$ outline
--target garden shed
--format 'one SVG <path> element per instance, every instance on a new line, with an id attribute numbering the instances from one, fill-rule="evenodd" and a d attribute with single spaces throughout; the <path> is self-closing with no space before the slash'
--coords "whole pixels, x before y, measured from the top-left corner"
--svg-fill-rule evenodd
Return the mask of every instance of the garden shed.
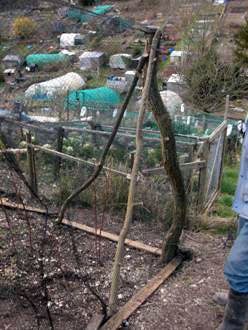
<path id="1" fill-rule="evenodd" d="M 71 72 L 64 75 L 56 78 L 43 82 L 31 85 L 25 92 L 25 97 L 30 98 L 36 99 L 36 98 L 40 99 L 44 98 L 45 99 L 50 99 L 56 96 L 63 95 L 65 95 L 67 91 L 79 89 L 83 87 L 85 83 L 84 81 L 79 74 L 72 72 Z"/>
<path id="2" fill-rule="evenodd" d="M 174 50 L 170 55 L 170 63 L 173 64 L 182 64 L 182 63 L 185 59 L 187 55 L 187 52 L 186 51 L 178 50 Z"/>
<path id="3" fill-rule="evenodd" d="M 109 60 L 109 66 L 113 69 L 128 69 L 131 63 L 132 57 L 130 54 L 115 54 L 111 56 Z"/>
<path id="4" fill-rule="evenodd" d="M 7 55 L 3 58 L 2 63 L 5 69 L 18 67 L 19 66 L 21 65 L 23 60 L 22 59 L 20 56 L 16 55 Z"/>
<path id="5" fill-rule="evenodd" d="M 105 54 L 102 52 L 92 51 L 87 51 L 83 53 L 82 53 L 79 58 L 80 62 L 80 69 L 83 70 L 89 70 L 91 69 L 96 70 L 105 63 Z"/>
<path id="6" fill-rule="evenodd" d="M 76 45 L 81 44 L 84 42 L 84 36 L 78 33 L 63 33 L 60 37 L 60 47 L 62 48 L 71 47 Z"/>

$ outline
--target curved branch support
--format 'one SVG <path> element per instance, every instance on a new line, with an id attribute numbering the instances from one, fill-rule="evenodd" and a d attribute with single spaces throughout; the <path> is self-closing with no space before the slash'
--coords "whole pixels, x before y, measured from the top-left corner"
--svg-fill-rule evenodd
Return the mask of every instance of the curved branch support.
<path id="1" fill-rule="evenodd" d="M 116 122 L 114 126 L 113 130 L 105 147 L 102 154 L 100 161 L 98 165 L 95 169 L 93 173 L 80 187 L 73 191 L 69 197 L 64 201 L 60 210 L 57 222 L 61 225 L 66 209 L 71 201 L 78 195 L 92 184 L 99 175 L 103 167 L 109 150 L 113 142 L 116 135 L 129 102 L 139 79 L 139 77 L 146 62 L 147 62 L 147 57 L 143 55 L 140 60 L 133 80 L 122 106 Z"/>
<path id="2" fill-rule="evenodd" d="M 162 247 L 162 253 L 160 261 L 166 263 L 170 262 L 177 253 L 179 241 L 186 217 L 186 196 L 183 178 L 180 169 L 179 164 L 177 159 L 175 138 L 169 113 L 164 105 L 158 90 L 157 81 L 157 75 L 158 51 L 162 33 L 162 29 L 158 29 L 153 40 L 151 53 L 150 54 L 149 65 L 152 78 L 149 99 L 154 117 L 160 130 L 163 165 L 168 176 L 172 186 L 174 202 L 173 221 L 171 226 L 164 240 Z"/>

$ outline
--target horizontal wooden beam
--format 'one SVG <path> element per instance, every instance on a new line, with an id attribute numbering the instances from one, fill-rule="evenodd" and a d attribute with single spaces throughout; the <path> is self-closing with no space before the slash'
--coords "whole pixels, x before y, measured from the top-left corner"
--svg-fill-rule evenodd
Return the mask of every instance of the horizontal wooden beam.
<path id="1" fill-rule="evenodd" d="M 19 203 L 15 203 L 11 201 L 11 203 L 7 198 L 1 197 L 0 198 L 0 206 L 3 206 L 8 208 L 12 208 L 16 209 L 25 210 L 29 212 L 39 213 L 41 214 L 45 214 L 47 213 L 46 210 L 41 209 L 37 208 L 29 207 L 31 206 L 21 204 Z M 58 214 L 56 212 L 52 213 L 53 212 L 48 212 L 48 215 L 54 215 Z"/>
<path id="2" fill-rule="evenodd" d="M 121 325 L 123 321 L 128 319 L 132 313 L 136 311 L 163 283 L 176 269 L 180 265 L 183 260 L 181 256 L 177 256 L 169 263 L 156 275 L 152 279 L 148 281 L 147 285 L 139 291 L 112 317 L 99 329 L 102 330 L 114 330 L 118 329 Z"/>
<path id="3" fill-rule="evenodd" d="M 179 163 L 181 171 L 182 170 L 189 169 L 196 169 L 198 170 L 205 167 L 205 161 L 203 160 L 204 161 L 198 161 L 186 163 L 180 164 Z M 147 169 L 142 171 L 141 173 L 146 176 L 162 174 L 165 174 L 165 170 L 164 167 L 158 167 L 160 168 Z"/>
<path id="4" fill-rule="evenodd" d="M 109 136 L 113 133 L 99 130 L 92 130 L 84 128 L 77 128 L 73 127 L 63 126 L 63 129 L 68 131 L 72 131 L 85 132 L 92 134 Z M 117 136 L 124 137 L 132 139 L 134 139 L 137 137 L 134 135 L 117 132 Z M 144 142 L 145 141 L 152 142 L 160 142 L 160 138 L 155 138 L 143 137 Z"/>
<path id="5" fill-rule="evenodd" d="M 79 158 L 73 156 L 60 152 L 37 145 L 31 144 L 27 144 L 27 145 L 38 149 L 51 154 L 55 156 L 61 157 L 61 158 L 73 161 L 80 163 L 86 164 L 90 166 L 94 167 L 98 166 L 98 164 Z M 130 178 L 130 174 L 104 166 L 103 165 L 103 169 L 109 171 L 113 173 L 118 174 L 127 178 L 128 179 Z"/>
<path id="6" fill-rule="evenodd" d="M 207 138 L 205 137 L 201 137 L 189 135 L 184 134 L 180 134 L 176 133 L 175 136 L 184 137 L 188 138 L 186 139 L 191 139 L 196 141 L 197 142 L 199 140 L 204 140 Z M 158 130 L 154 130 L 142 129 L 142 132 L 145 133 L 152 134 L 156 134 L 160 135 L 160 131 Z M 120 127 L 119 130 L 126 131 L 136 132 L 136 128 L 128 127 Z M 108 125 L 100 125 L 104 128 L 112 128 L 112 126 Z"/>
<path id="7" fill-rule="evenodd" d="M 72 226 L 74 228 L 80 229 L 88 233 L 108 239 L 114 242 L 118 242 L 119 236 L 99 229 L 96 230 L 95 228 L 76 222 L 64 219 L 62 222 L 63 224 Z M 42 214 L 46 214 L 46 211 L 38 208 L 34 208 L 27 205 L 23 205 L 18 203 L 11 202 L 6 198 L 1 197 L 0 200 L 0 205 L 10 208 L 19 209 Z M 153 247 L 145 244 L 139 241 L 134 241 L 129 239 L 125 239 L 125 244 L 133 248 L 134 248 L 148 252 L 157 255 L 161 255 L 161 250 L 158 248 Z M 57 213 L 53 212 L 55 213 L 47 213 L 50 215 L 56 215 Z"/>
<path id="8" fill-rule="evenodd" d="M 5 118 L 0 120 L 3 121 L 19 127 L 24 128 L 31 131 L 37 131 L 42 133 L 51 134 L 56 134 L 57 131 L 54 129 L 50 129 L 37 126 L 32 124 L 26 123 L 22 121 L 18 121 Z"/>
<path id="9" fill-rule="evenodd" d="M 63 219 L 62 223 L 68 225 L 72 226 L 72 227 L 80 229 L 88 233 L 108 239 L 115 242 L 118 242 L 119 238 L 119 236 L 105 231 L 103 231 L 98 228 L 98 229 L 76 222 L 67 220 L 68 219 Z M 161 255 L 161 249 L 147 245 L 139 241 L 134 241 L 129 239 L 125 239 L 125 244 L 133 248 L 141 250 L 157 255 Z"/>
<path id="10" fill-rule="evenodd" d="M 2 150 L 1 149 L 0 154 L 11 153 L 16 154 L 20 154 L 27 153 L 27 149 L 26 148 L 18 149 L 13 149 L 10 148 L 6 149 Z M 38 151 L 36 150 L 38 149 L 34 150 L 34 151 Z"/>

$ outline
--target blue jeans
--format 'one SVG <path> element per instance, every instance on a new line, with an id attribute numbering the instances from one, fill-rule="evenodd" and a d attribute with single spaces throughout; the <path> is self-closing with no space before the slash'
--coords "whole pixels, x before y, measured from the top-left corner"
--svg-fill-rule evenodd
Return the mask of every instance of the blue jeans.
<path id="1" fill-rule="evenodd" d="M 224 274 L 228 283 L 230 288 L 237 292 L 242 293 L 248 293 L 248 219 L 243 218 L 239 216 L 238 225 L 238 234 L 236 239 L 226 260 L 224 268 Z"/>

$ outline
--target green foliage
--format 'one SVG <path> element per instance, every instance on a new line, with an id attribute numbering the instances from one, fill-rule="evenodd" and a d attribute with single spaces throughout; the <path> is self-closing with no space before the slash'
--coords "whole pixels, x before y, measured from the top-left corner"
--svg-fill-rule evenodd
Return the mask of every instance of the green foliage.
<path id="1" fill-rule="evenodd" d="M 226 167 L 228 168 L 225 168 L 222 180 L 221 187 L 221 193 L 229 194 L 230 195 L 234 195 L 237 181 L 239 172 L 238 173 L 239 169 L 236 167 L 237 168 L 232 168 Z"/>
<path id="2" fill-rule="evenodd" d="M 232 217 L 236 214 L 232 211 L 232 204 L 233 198 L 235 191 L 238 177 L 239 173 L 239 166 L 238 164 L 234 167 L 224 167 L 223 176 L 221 186 L 221 193 L 217 199 L 215 205 L 214 215 L 222 217 Z"/>
<path id="3" fill-rule="evenodd" d="M 240 63 L 240 64 L 244 66 L 248 66 L 248 19 L 247 17 L 245 23 L 241 26 L 239 30 L 235 35 L 234 40 L 236 48 L 234 52 L 236 61 Z"/>
<path id="4" fill-rule="evenodd" d="M 242 96 L 246 94 L 248 90 L 247 78 L 243 77 L 239 65 L 227 64 L 222 62 L 220 57 L 214 49 L 209 49 L 206 53 L 196 58 L 191 58 L 191 62 L 186 64 L 182 69 L 182 73 L 187 87 L 187 97 L 194 107 L 206 112 L 213 112 L 219 109 L 220 106 L 224 104 L 225 99 L 225 95 L 229 94 L 231 99 L 234 99 Z"/>
<path id="5" fill-rule="evenodd" d="M 53 196 L 53 200 L 57 205 L 61 205 L 65 200 L 65 199 L 69 197 L 69 196 L 73 190 L 73 183 L 72 179 L 70 175 L 69 175 L 64 174 L 59 177 L 59 181 L 58 181 L 56 190 Z"/>
<path id="6" fill-rule="evenodd" d="M 3 71 L 1 65 L 0 67 L 0 83 L 4 82 L 4 76 Z"/>

